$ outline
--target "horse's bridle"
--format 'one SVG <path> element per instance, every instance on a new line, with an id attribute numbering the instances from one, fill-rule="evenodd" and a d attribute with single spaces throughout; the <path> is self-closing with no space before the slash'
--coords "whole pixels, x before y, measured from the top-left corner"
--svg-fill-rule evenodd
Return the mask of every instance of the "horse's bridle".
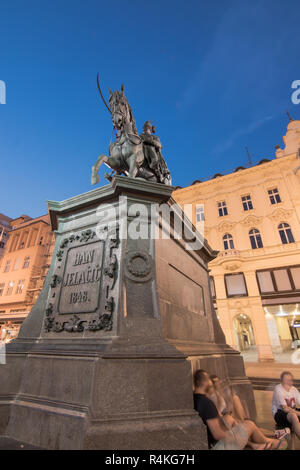
<path id="1" fill-rule="evenodd" d="M 125 129 L 126 117 L 126 113 L 124 113 L 119 107 L 116 111 L 116 107 L 118 107 L 119 103 L 114 102 L 113 105 L 113 109 L 110 107 L 112 115 L 112 116 L 116 113 L 120 114 L 122 118 L 122 123 L 123 132 L 127 138 L 129 140 L 130 140 L 129 136 Z M 131 134 L 139 138 L 140 142 L 140 144 L 142 140 L 138 134 Z M 115 129 L 115 125 L 113 125 L 114 130 Z M 126 107 L 126 104 L 123 105 Z"/>

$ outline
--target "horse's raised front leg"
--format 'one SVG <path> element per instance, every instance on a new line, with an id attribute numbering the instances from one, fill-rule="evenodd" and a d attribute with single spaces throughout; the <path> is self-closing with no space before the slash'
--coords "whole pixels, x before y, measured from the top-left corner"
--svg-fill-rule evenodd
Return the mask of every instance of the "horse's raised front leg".
<path id="1" fill-rule="evenodd" d="M 108 161 L 108 157 L 103 154 L 101 154 L 98 158 L 96 162 L 93 166 L 92 168 L 91 183 L 93 185 L 99 183 L 100 179 L 100 177 L 98 173 L 100 167 L 102 163 L 107 163 Z"/>

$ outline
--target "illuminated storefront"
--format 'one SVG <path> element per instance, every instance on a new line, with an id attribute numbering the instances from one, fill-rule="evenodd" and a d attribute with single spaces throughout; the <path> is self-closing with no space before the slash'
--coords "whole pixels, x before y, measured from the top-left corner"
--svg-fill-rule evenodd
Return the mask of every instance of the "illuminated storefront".
<path id="1" fill-rule="evenodd" d="M 272 347 L 274 351 L 281 352 L 296 349 L 300 347 L 300 313 L 299 304 L 286 304 L 284 305 L 272 305 L 264 308 L 267 323 Z"/>

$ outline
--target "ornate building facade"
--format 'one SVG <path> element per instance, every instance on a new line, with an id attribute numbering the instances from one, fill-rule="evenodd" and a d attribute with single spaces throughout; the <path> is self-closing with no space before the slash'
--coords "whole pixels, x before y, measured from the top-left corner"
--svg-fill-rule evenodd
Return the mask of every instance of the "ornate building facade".
<path id="1" fill-rule="evenodd" d="M 10 224 L 11 218 L 1 213 L 0 214 L 0 260 L 5 252 L 5 248 L 9 237 L 10 228 L 11 230 Z"/>
<path id="2" fill-rule="evenodd" d="M 36 300 L 43 286 L 44 280 L 50 264 L 52 252 L 54 247 L 54 235 L 50 228 L 48 214 L 34 219 L 26 215 L 23 215 L 10 221 L 11 232 L 4 254 L 0 261 L 0 327 L 2 327 L 2 339 L 9 340 L 17 335 L 18 331 L 23 320 L 25 319 Z"/>
<path id="3" fill-rule="evenodd" d="M 211 246 L 219 252 L 217 258 L 210 263 L 212 289 L 219 318 L 229 344 L 241 350 L 250 349 L 257 352 L 258 360 L 263 361 L 273 360 L 276 352 L 291 351 L 300 345 L 300 121 L 290 119 L 286 134 L 283 138 L 285 146 L 283 150 L 277 145 L 275 158 L 262 160 L 259 164 L 248 168 L 239 167 L 232 173 L 224 175 L 218 174 L 208 181 L 195 181 L 191 186 L 175 190 L 174 199 L 184 208 L 184 204 L 193 204 L 193 224 L 199 228 L 204 222 L 204 234 Z"/>

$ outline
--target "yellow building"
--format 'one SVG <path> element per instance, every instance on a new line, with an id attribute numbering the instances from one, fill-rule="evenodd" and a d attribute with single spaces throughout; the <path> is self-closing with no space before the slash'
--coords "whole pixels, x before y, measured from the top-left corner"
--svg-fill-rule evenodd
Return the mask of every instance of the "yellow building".
<path id="1" fill-rule="evenodd" d="M 10 224 L 11 218 L 1 213 L 0 214 L 0 260 L 5 252 L 5 248 L 9 237 L 10 228 L 11 230 Z"/>
<path id="2" fill-rule="evenodd" d="M 0 327 L 2 327 L 2 340 L 5 331 L 6 340 L 16 335 L 22 322 L 29 312 L 36 300 L 42 288 L 46 274 L 50 264 L 52 251 L 54 246 L 54 235 L 50 228 L 48 215 L 43 216 L 33 219 L 27 215 L 23 215 L 18 218 L 10 221 L 11 230 L 4 254 L 0 261 Z"/>
<path id="3" fill-rule="evenodd" d="M 173 197 L 180 205 L 193 204 L 193 224 L 200 228 L 204 220 L 204 234 L 211 246 L 220 253 L 210 264 L 213 290 L 215 294 L 218 316 L 229 344 L 241 350 L 257 351 L 259 361 L 274 360 L 274 353 L 290 352 L 300 344 L 300 149 L 300 121 L 290 119 L 287 132 L 283 139 L 285 146 L 283 150 L 277 145 L 275 158 L 270 160 L 264 159 L 257 165 L 247 168 L 239 167 L 232 173 L 224 175 L 217 174 L 212 179 L 203 182 L 195 181 L 191 186 L 176 190 Z"/>

